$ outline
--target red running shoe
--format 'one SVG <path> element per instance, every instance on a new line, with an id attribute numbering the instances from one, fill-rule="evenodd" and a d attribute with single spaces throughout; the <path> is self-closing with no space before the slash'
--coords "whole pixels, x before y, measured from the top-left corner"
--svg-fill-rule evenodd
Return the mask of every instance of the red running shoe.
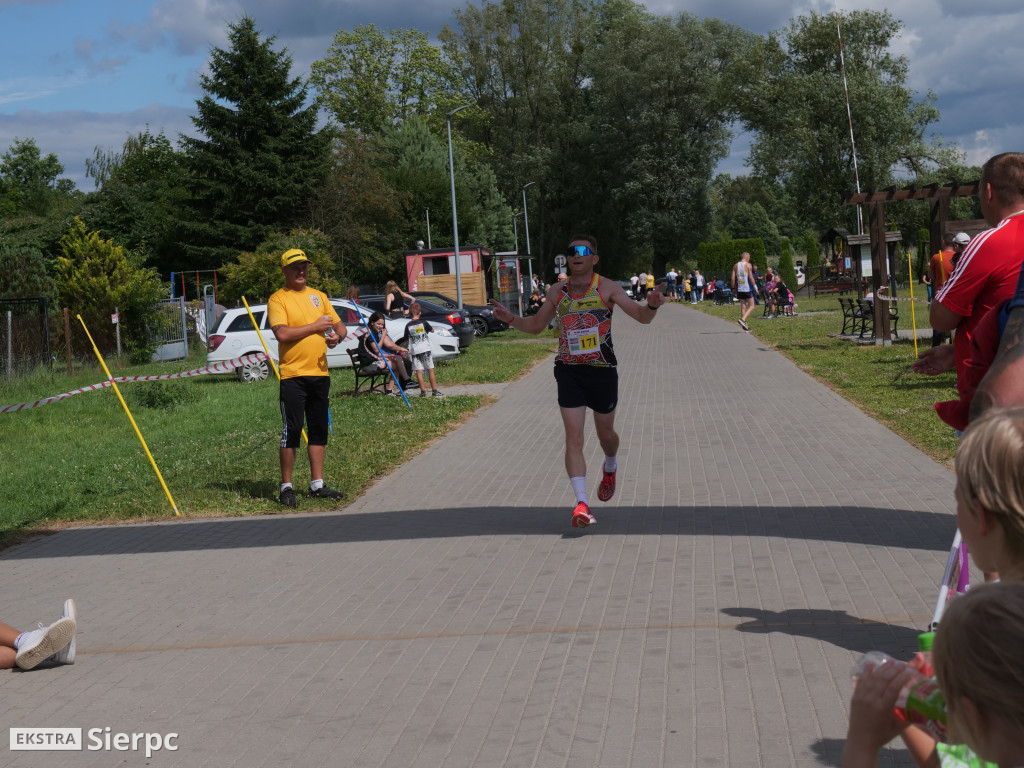
<path id="1" fill-rule="evenodd" d="M 604 469 L 602 481 L 599 486 L 598 495 L 599 500 L 603 502 L 609 501 L 614 494 L 616 487 L 616 471 L 609 472 Z"/>
<path id="2" fill-rule="evenodd" d="M 590 514 L 588 505 L 584 502 L 579 502 L 574 509 L 571 524 L 573 528 L 583 528 L 596 523 L 596 518 Z"/>

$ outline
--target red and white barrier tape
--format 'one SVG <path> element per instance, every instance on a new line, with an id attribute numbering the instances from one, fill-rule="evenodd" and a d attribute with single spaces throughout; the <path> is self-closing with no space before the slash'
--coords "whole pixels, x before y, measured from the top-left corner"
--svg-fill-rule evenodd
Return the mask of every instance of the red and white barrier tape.
<path id="1" fill-rule="evenodd" d="M 149 376 L 117 377 L 113 378 L 114 382 L 154 381 L 159 380 L 176 379 L 210 374 L 231 373 L 234 369 L 243 365 L 258 362 L 267 358 L 266 354 L 261 352 L 249 354 L 232 360 L 207 366 L 189 371 L 163 375 Z M 60 401 L 81 393 L 99 390 L 111 386 L 111 380 L 81 388 L 40 400 L 12 405 L 0 406 L 0 413 L 12 412 L 39 407 Z"/>
<path id="2" fill-rule="evenodd" d="M 880 297 L 887 301 L 911 301 L 928 304 L 929 302 L 925 299 L 906 297 L 895 297 L 889 296 L 882 288 L 878 291 Z"/>

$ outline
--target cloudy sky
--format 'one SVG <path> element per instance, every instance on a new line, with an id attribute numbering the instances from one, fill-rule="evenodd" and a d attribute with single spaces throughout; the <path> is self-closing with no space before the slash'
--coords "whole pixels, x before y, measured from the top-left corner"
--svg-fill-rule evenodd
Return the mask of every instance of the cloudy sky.
<path id="1" fill-rule="evenodd" d="M 0 0 L 0 27 L 5 30 L 0 86 L 0 153 L 16 138 L 34 138 L 43 153 L 57 153 L 69 176 L 83 189 L 92 189 L 92 180 L 84 176 L 84 163 L 96 146 L 119 151 L 125 138 L 148 127 L 172 137 L 193 131 L 189 117 L 200 94 L 196 78 L 205 65 L 211 46 L 226 47 L 225 27 L 244 13 L 250 14 L 264 34 L 274 34 L 293 56 L 296 74 L 307 74 L 310 63 L 323 56 L 336 30 L 371 22 L 383 28 L 416 28 L 434 35 L 452 16 L 453 0 L 158 0 Z M 942 117 L 936 132 L 967 153 L 968 163 L 979 164 L 995 152 L 1024 149 L 1024 1 L 1013 0 L 837 0 L 840 11 L 888 9 L 906 25 L 894 48 L 910 60 L 909 85 L 921 94 L 934 91 Z M 654 13 L 673 14 L 684 11 L 703 16 L 716 16 L 761 34 L 785 26 L 791 17 L 813 10 L 832 13 L 836 0 L 650 0 L 646 6 Z M 747 144 L 741 135 L 719 170 L 742 173 Z"/>

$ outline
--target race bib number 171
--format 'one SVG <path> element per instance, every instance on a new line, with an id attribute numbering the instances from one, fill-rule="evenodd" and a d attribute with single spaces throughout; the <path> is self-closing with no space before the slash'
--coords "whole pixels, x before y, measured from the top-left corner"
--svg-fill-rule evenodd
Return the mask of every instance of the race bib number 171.
<path id="1" fill-rule="evenodd" d="M 590 329 L 581 329 L 568 332 L 567 338 L 569 353 L 573 355 L 578 355 L 596 351 L 599 345 L 599 337 L 596 329 L 592 328 Z"/>

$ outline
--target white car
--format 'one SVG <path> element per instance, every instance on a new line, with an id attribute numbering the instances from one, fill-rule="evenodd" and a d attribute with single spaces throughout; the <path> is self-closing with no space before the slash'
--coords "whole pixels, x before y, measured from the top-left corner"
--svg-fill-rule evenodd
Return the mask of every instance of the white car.
<path id="1" fill-rule="evenodd" d="M 244 306 L 227 310 L 219 319 L 208 339 L 207 364 L 220 363 L 265 350 Z M 435 361 L 453 358 L 459 356 L 459 340 L 450 325 L 431 321 L 433 332 L 429 334 L 432 356 Z M 345 323 L 349 333 L 335 348 L 327 350 L 328 368 L 351 367 L 351 360 L 347 352 L 355 347 L 366 330 L 363 323 Z M 266 325 L 266 304 L 249 306 L 260 329 L 260 333 L 274 361 L 279 362 L 277 341 L 273 333 Z M 270 374 L 269 365 L 263 360 L 234 369 L 240 382 L 265 380 Z M 373 311 L 343 299 L 331 299 L 331 304 L 344 322 L 347 311 L 357 310 L 367 322 Z M 404 335 L 408 319 L 385 319 L 388 335 L 396 342 Z"/>

